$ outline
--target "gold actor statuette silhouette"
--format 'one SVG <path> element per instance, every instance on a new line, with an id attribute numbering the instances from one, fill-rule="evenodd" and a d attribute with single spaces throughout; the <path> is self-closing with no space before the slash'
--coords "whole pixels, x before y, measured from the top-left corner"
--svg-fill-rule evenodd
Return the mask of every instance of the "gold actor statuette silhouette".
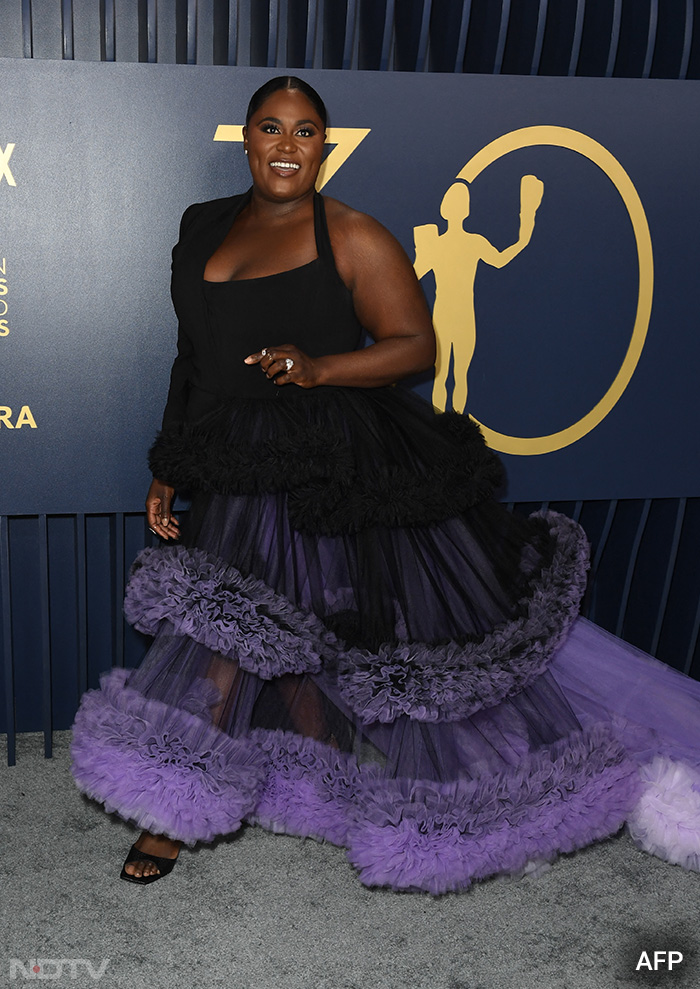
<path id="1" fill-rule="evenodd" d="M 462 224 L 470 212 L 470 194 L 467 184 L 458 181 L 449 187 L 441 202 L 440 213 L 447 222 L 447 230 L 440 236 L 436 223 L 414 227 L 415 259 L 414 267 L 419 280 L 432 269 L 436 285 L 433 318 L 437 341 L 437 352 L 432 400 L 435 407 L 444 411 L 447 404 L 447 380 L 451 354 L 454 354 L 454 388 L 451 407 L 463 413 L 467 399 L 467 375 L 476 345 L 476 326 L 474 296 L 475 279 L 479 260 L 497 268 L 504 267 L 528 245 L 534 229 L 536 211 L 541 203 L 544 187 L 542 181 L 533 175 L 522 176 L 520 191 L 520 224 L 518 241 L 500 252 L 484 236 L 465 231 Z"/>

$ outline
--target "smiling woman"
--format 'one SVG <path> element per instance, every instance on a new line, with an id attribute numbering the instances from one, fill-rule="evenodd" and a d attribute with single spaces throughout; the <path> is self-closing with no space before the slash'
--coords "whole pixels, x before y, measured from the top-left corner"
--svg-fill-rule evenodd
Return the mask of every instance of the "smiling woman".
<path id="1" fill-rule="evenodd" d="M 325 115 L 319 115 L 301 91 L 283 90 L 271 94 L 257 110 L 249 113 L 244 131 L 244 145 L 253 179 L 253 195 L 250 206 L 244 210 L 207 263 L 204 277 L 210 281 L 223 281 L 276 273 L 313 259 L 316 255 L 312 218 L 315 181 L 321 163 L 325 138 Z M 261 225 L 261 218 L 276 227 L 274 236 Z M 295 220 L 290 222 L 290 202 Z"/>
<path id="2" fill-rule="evenodd" d="M 686 865 L 698 865 L 699 700 L 688 682 L 575 619 L 588 565 L 585 539 L 577 524 L 552 512 L 524 519 L 508 514 L 492 497 L 502 478 L 500 464 L 468 417 L 436 411 L 393 383 L 432 365 L 436 344 L 426 305 L 408 257 L 377 221 L 315 192 L 326 123 L 324 103 L 301 79 L 280 76 L 252 98 L 244 136 L 253 183 L 245 194 L 188 207 L 173 254 L 172 290 L 180 335 L 161 432 L 150 453 L 153 481 L 147 497 L 148 522 L 167 545 L 141 553 L 132 570 L 125 607 L 129 620 L 156 640 L 138 670 L 115 669 L 83 697 L 73 733 L 73 772 L 81 790 L 145 830 L 128 853 L 121 878 L 146 885 L 171 871 L 180 847 L 237 830 L 242 821 L 344 844 L 364 883 L 442 893 L 499 872 L 518 873 L 614 832 L 627 820 L 640 844 Z M 635 681 L 655 687 L 654 733 L 637 717 Z M 170 508 L 175 489 L 191 492 L 193 505 L 182 534 Z M 681 794 L 670 813 L 660 811 L 659 795 Z"/>
<path id="3" fill-rule="evenodd" d="M 293 178 L 300 180 L 295 192 L 299 195 L 311 193 L 320 167 L 325 137 L 325 121 L 316 113 L 309 115 L 310 103 L 300 91 L 288 90 L 282 95 L 278 93 L 271 95 L 254 114 L 249 117 L 243 131 L 245 152 L 250 155 L 249 163 L 257 190 L 263 195 L 267 182 L 271 181 L 270 173 L 285 180 Z M 284 198 L 290 195 L 290 191 L 279 188 L 278 194 Z M 284 118 L 276 115 L 284 113 Z"/>

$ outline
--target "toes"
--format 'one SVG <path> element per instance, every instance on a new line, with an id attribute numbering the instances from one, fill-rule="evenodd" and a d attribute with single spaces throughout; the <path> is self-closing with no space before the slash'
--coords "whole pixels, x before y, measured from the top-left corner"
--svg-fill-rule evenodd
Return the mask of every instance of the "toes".
<path id="1" fill-rule="evenodd" d="M 137 862 L 135 863 L 130 863 L 125 866 L 125 871 L 130 875 L 139 878 L 151 875 L 160 872 L 155 864 L 156 863 L 144 862 Z"/>

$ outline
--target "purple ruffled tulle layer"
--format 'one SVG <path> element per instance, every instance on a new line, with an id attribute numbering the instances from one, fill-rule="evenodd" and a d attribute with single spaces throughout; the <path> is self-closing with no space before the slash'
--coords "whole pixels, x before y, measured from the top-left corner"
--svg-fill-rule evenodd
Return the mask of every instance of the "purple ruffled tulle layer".
<path id="1" fill-rule="evenodd" d="M 336 639 L 313 614 L 303 613 L 261 581 L 251 576 L 244 578 L 235 567 L 229 566 L 200 550 L 175 546 L 141 551 L 132 567 L 124 604 L 125 618 L 140 631 L 155 636 L 161 623 L 167 620 L 177 634 L 185 635 L 226 657 L 237 661 L 241 667 L 265 679 L 289 673 L 316 672 L 320 669 L 322 652 L 337 647 Z"/>
<path id="2" fill-rule="evenodd" d="M 264 754 L 267 769 L 260 801 L 247 819 L 272 831 L 329 841 L 340 846 L 347 844 L 348 832 L 355 816 L 358 796 L 378 778 L 378 767 L 372 763 L 359 766 L 355 758 L 332 747 L 290 732 L 258 730 L 249 736 Z"/>
<path id="3" fill-rule="evenodd" d="M 490 633 L 464 641 L 383 643 L 374 652 L 366 648 L 346 648 L 314 614 L 300 610 L 260 580 L 250 576 L 244 578 L 239 571 L 203 551 L 176 546 L 142 551 L 132 569 L 125 601 L 126 618 L 141 631 L 154 635 L 166 620 L 175 633 L 185 635 L 267 680 L 288 673 L 319 672 L 323 658 L 338 663 L 339 683 L 344 700 L 364 724 L 391 723 L 403 715 L 422 722 L 458 721 L 519 691 L 539 677 L 576 617 L 586 578 L 589 551 L 581 528 L 564 516 L 548 512 L 546 519 L 555 547 L 553 558 L 518 606 L 517 616 L 495 627 Z"/>
<path id="4" fill-rule="evenodd" d="M 130 670 L 115 669 L 101 677 L 101 689 L 84 693 L 73 727 L 72 772 L 81 791 L 104 804 L 105 809 L 154 833 L 161 833 L 192 845 L 238 829 L 242 820 L 257 803 L 264 774 L 264 757 L 248 739 L 233 739 L 196 714 L 146 698 L 125 685 Z M 202 680 L 192 706 L 202 710 L 207 703 L 213 703 L 219 690 L 209 681 Z"/>
<path id="5" fill-rule="evenodd" d="M 533 682 L 546 668 L 554 651 L 563 641 L 577 614 L 585 588 L 589 557 L 586 539 L 580 527 L 563 515 L 551 512 L 545 516 L 556 543 L 554 558 L 522 604 L 523 615 L 497 627 L 479 639 L 462 644 L 452 641 L 442 645 L 402 643 L 396 646 L 384 645 L 373 654 L 361 649 L 350 650 L 340 658 L 339 681 L 344 698 L 365 724 L 393 721 L 404 714 L 416 720 L 436 722 L 458 720 L 490 707 Z"/>
<path id="6" fill-rule="evenodd" d="M 496 873 L 520 873 L 530 861 L 551 861 L 559 852 L 569 852 L 616 832 L 623 824 L 638 793 L 639 781 L 621 746 L 604 726 L 570 736 L 528 758 L 516 769 L 466 782 L 438 784 L 402 780 L 378 781 L 363 789 L 358 798 L 357 820 L 348 835 L 349 857 L 366 885 L 388 885 L 395 889 L 421 889 L 436 893 L 459 889 Z"/>
<path id="7" fill-rule="evenodd" d="M 687 764 L 661 756 L 657 756 L 640 768 L 640 777 L 642 785 L 640 796 L 627 822 L 628 831 L 638 847 L 670 862 L 700 872 L 700 772 Z"/>
<path id="8" fill-rule="evenodd" d="M 467 887 L 472 881 L 499 873 L 520 872 L 530 860 L 548 860 L 614 833 L 622 826 L 639 790 L 639 781 L 620 744 L 602 726 L 585 733 L 577 733 L 526 759 L 520 767 L 474 780 L 449 783 L 383 778 L 377 766 L 358 766 L 355 760 L 329 748 L 284 732 L 256 733 L 255 739 L 269 758 L 269 769 L 261 800 L 250 820 L 276 831 L 325 839 L 348 847 L 348 856 L 366 885 L 429 891 L 435 894 Z"/>
<path id="9" fill-rule="evenodd" d="M 295 733 L 257 729 L 234 740 L 195 714 L 145 698 L 124 684 L 128 671 L 115 670 L 101 678 L 101 690 L 86 693 L 74 727 L 73 772 L 80 789 L 113 811 L 149 830 L 191 843 L 236 830 L 244 819 L 284 833 L 312 836 L 345 846 L 364 883 L 439 893 L 468 886 L 473 880 L 497 873 L 521 871 L 530 859 L 547 860 L 618 831 L 633 807 L 639 786 L 637 774 L 618 741 L 603 726 L 573 734 L 528 756 L 519 766 L 452 783 L 385 778 L 378 763 L 358 764 L 353 756 Z M 201 683 L 201 698 L 211 700 L 212 685 Z"/>

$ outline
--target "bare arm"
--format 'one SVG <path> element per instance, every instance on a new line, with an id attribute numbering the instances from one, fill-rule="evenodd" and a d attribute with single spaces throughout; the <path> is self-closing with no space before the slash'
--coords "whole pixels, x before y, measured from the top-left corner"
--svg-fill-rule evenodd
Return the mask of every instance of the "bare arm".
<path id="1" fill-rule="evenodd" d="M 266 355 L 255 354 L 246 359 L 248 363 L 260 363 L 264 371 L 280 385 L 292 383 L 307 388 L 322 385 L 369 387 L 387 385 L 430 367 L 435 359 L 435 338 L 426 302 L 408 257 L 393 236 L 374 219 L 328 200 L 329 229 L 338 272 L 351 293 L 357 317 L 375 342 L 368 347 L 357 351 L 311 359 L 291 344 L 270 347 Z M 284 371 L 284 360 L 289 357 L 295 362 L 291 372 Z"/>

